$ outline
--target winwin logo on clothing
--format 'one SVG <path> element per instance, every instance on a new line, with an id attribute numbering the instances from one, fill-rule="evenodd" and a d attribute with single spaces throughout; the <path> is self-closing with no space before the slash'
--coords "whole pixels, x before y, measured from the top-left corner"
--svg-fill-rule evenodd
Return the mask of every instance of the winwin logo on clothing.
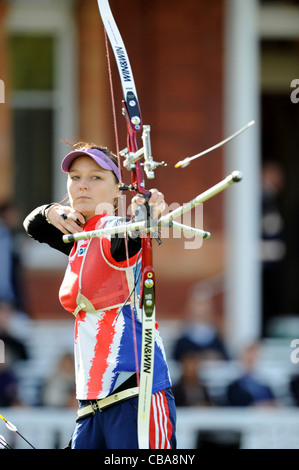
<path id="1" fill-rule="evenodd" d="M 78 250 L 78 256 L 84 256 L 85 253 L 87 249 L 87 247 L 80 247 Z"/>
<path id="2" fill-rule="evenodd" d="M 77 251 L 77 256 L 81 257 L 85 255 L 87 248 L 89 244 L 89 240 L 81 240 L 80 242 L 79 240 Z"/>

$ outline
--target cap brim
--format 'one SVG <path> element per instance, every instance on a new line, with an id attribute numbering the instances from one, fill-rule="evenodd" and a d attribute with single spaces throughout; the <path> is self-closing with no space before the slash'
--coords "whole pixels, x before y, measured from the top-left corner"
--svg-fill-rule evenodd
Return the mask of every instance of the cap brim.
<path id="1" fill-rule="evenodd" d="M 119 181 L 120 179 L 120 172 L 117 166 L 109 157 L 99 150 L 95 149 L 85 149 L 83 150 L 75 150 L 66 155 L 62 162 L 61 167 L 64 172 L 68 173 L 72 163 L 77 157 L 82 156 L 87 156 L 91 158 L 103 169 L 113 171 Z"/>

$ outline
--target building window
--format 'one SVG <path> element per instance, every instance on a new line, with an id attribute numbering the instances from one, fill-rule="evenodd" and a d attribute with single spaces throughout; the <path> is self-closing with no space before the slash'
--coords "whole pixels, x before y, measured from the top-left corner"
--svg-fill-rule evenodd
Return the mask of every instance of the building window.
<path id="1" fill-rule="evenodd" d="M 16 34 L 11 36 L 10 42 L 12 100 L 13 138 L 13 152 L 15 173 L 14 184 L 14 192 L 16 199 L 26 214 L 43 202 L 51 201 L 52 196 L 53 134 L 53 124 L 55 117 L 55 89 L 54 50 L 55 42 L 53 36 Z"/>

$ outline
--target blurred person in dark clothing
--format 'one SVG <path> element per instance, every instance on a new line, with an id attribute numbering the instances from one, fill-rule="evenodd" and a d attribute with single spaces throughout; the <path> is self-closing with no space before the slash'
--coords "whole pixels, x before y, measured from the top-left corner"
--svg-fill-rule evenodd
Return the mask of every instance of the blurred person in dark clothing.
<path id="1" fill-rule="evenodd" d="M 292 376 L 290 382 L 290 389 L 291 397 L 293 398 L 295 406 L 299 406 L 299 375 L 294 375 L 296 376 Z"/>
<path id="2" fill-rule="evenodd" d="M 10 326 L 10 322 L 14 314 L 14 306 L 10 303 L 6 301 L 0 300 L 0 339 L 3 343 L 4 355 L 4 362 L 0 362 L 0 406 L 14 406 L 22 404 L 22 401 L 20 397 L 19 383 L 19 379 L 14 369 L 15 364 L 20 361 L 26 360 L 29 358 L 27 349 L 23 342 L 12 334 Z"/>
<path id="3" fill-rule="evenodd" d="M 185 330 L 175 343 L 173 353 L 174 360 L 180 361 L 186 351 L 191 352 L 191 351 L 201 353 L 203 359 L 215 359 L 226 360 L 230 358 L 225 344 L 216 326 L 214 297 L 215 295 L 213 286 L 209 283 L 204 282 L 200 282 L 193 285 L 188 296 L 187 307 L 187 317 Z"/>
<path id="4" fill-rule="evenodd" d="M 15 336 L 11 330 L 10 323 L 15 313 L 15 310 L 13 304 L 9 302 L 0 299 L 0 338 L 3 342 L 5 346 L 5 352 L 9 352 L 10 359 L 11 363 L 15 363 L 17 361 L 24 360 L 28 360 L 28 353 L 27 349 L 25 345 L 20 339 Z"/>
<path id="5" fill-rule="evenodd" d="M 285 223 L 281 213 L 280 202 L 281 195 L 284 185 L 284 174 L 282 168 L 277 162 L 269 160 L 264 162 L 262 170 L 262 208 L 261 231 L 261 251 L 262 273 L 262 298 L 263 320 L 262 324 L 263 328 L 263 336 L 268 336 L 268 331 L 269 321 L 277 315 L 282 313 L 283 308 L 281 291 L 282 287 L 283 273 L 282 269 L 286 254 L 285 229 Z"/>
<path id="6" fill-rule="evenodd" d="M 278 406 L 273 392 L 270 386 L 262 380 L 256 371 L 256 367 L 259 350 L 259 343 L 253 343 L 246 347 L 245 347 L 241 354 L 241 364 L 242 372 L 238 378 L 230 383 L 227 388 L 227 402 L 228 406 L 238 406 L 242 407 L 251 406 Z"/>
<path id="7" fill-rule="evenodd" d="M 0 204 L 0 255 L 2 274 L 0 281 L 0 298 L 8 302 L 12 302 L 17 310 L 22 312 L 26 312 L 26 304 L 25 295 L 23 291 L 23 269 L 20 249 L 19 248 L 16 235 L 18 230 L 22 225 L 21 215 L 20 210 L 13 200 L 8 200 Z"/>
<path id="8" fill-rule="evenodd" d="M 15 406 L 20 404 L 19 393 L 19 383 L 18 379 L 11 366 L 9 361 L 8 354 L 5 354 L 5 363 L 0 363 L 0 407 L 8 407 Z"/>
<path id="9" fill-rule="evenodd" d="M 208 406 L 211 404 L 207 388 L 201 381 L 199 371 L 201 359 L 201 355 L 197 352 L 191 350 L 184 353 L 180 360 L 181 368 L 181 374 L 178 382 L 173 385 L 173 391 L 175 398 L 176 406 Z"/>

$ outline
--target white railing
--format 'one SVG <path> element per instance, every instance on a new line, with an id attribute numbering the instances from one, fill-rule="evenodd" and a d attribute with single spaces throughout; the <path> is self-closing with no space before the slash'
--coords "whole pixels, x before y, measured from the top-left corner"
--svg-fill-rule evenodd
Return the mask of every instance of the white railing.
<path id="1" fill-rule="evenodd" d="M 212 431 L 223 442 L 227 434 L 228 438 L 232 432 L 240 435 L 239 443 L 241 449 L 299 449 L 299 408 L 290 407 L 278 409 L 263 409 L 244 408 L 240 409 L 222 408 L 177 408 L 177 437 L 179 449 L 196 449 L 198 431 Z M 67 445 L 74 427 L 75 419 L 75 410 L 64 409 L 36 408 L 17 409 L 7 408 L 0 411 L 7 419 L 17 426 L 18 431 L 22 433 L 37 449 L 49 449 L 62 448 Z M 18 435 L 8 430 L 3 422 L 0 422 L 0 432 L 11 446 L 17 449 L 31 449 Z"/>
<path id="2" fill-rule="evenodd" d="M 233 432 L 240 433 L 240 439 L 239 444 L 241 449 L 299 449 L 299 409 L 291 407 L 278 409 L 268 408 L 261 409 L 255 408 L 192 408 L 178 409 L 178 421 L 177 425 L 178 447 L 184 449 L 194 449 L 196 446 L 196 442 L 198 431 L 213 431 L 220 434 L 220 440 L 225 442 L 225 433 L 229 433 Z"/>

